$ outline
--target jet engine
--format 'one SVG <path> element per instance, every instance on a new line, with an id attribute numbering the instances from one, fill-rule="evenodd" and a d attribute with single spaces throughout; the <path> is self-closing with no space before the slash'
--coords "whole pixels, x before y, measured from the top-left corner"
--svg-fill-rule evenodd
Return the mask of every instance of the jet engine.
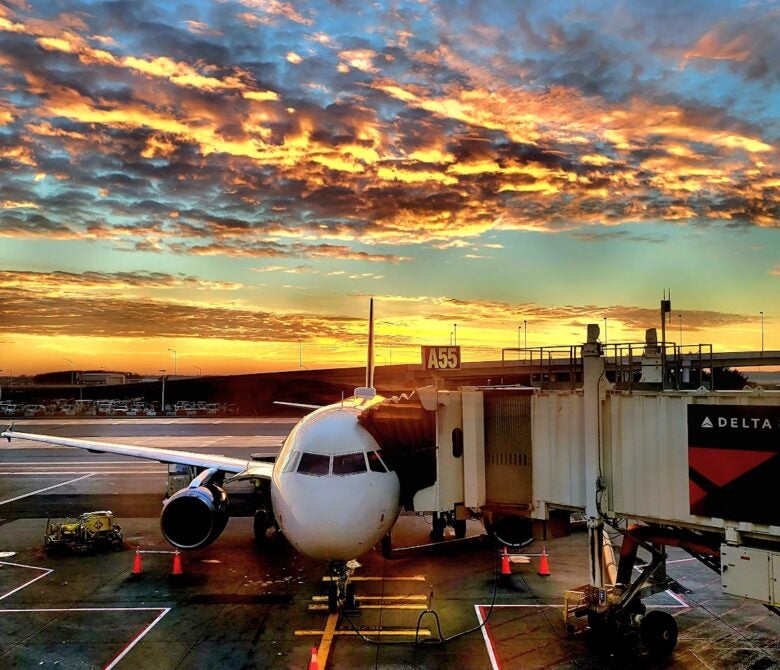
<path id="1" fill-rule="evenodd" d="M 161 516 L 161 529 L 164 536 L 169 543 L 180 549 L 199 549 L 207 546 L 217 539 L 226 526 L 228 519 L 228 496 L 224 489 L 213 483 L 186 488 L 177 492 L 166 501 Z"/>

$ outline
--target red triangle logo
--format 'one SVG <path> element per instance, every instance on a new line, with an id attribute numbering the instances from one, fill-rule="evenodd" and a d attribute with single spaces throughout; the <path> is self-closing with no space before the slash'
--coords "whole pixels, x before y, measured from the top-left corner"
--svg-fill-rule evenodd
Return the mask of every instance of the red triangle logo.
<path id="1" fill-rule="evenodd" d="M 704 490 L 691 480 L 689 480 L 689 496 L 690 504 L 692 512 L 695 505 L 705 498 L 707 494 Z"/>
<path id="2" fill-rule="evenodd" d="M 776 455 L 776 452 L 741 450 L 721 449 L 697 447 L 689 447 L 688 453 L 689 461 L 689 466 L 715 484 L 720 487 L 731 482 Z"/>

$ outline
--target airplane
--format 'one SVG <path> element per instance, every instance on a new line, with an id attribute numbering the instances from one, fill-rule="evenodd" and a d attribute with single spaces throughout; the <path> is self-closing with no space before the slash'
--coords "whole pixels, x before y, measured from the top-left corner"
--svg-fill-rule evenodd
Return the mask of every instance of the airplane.
<path id="1" fill-rule="evenodd" d="M 19 439 L 197 467 L 203 470 L 189 485 L 166 500 L 161 515 L 161 529 L 166 541 L 181 550 L 196 550 L 210 545 L 225 528 L 229 515 L 227 494 L 223 488 L 225 481 L 254 480 L 268 483 L 265 509 L 260 509 L 255 517 L 255 535 L 260 538 L 277 527 L 296 550 L 312 558 L 327 561 L 332 578 L 328 593 L 329 609 L 335 612 L 340 602 L 349 609 L 355 608 L 354 585 L 349 580 L 349 562 L 370 549 L 390 531 L 401 511 L 399 476 L 383 461 L 380 445 L 358 421 L 359 415 L 367 408 L 383 401 L 373 386 L 373 303 L 370 299 L 368 354 L 365 387 L 356 388 L 353 397 L 322 407 L 292 403 L 282 403 L 314 409 L 294 426 L 273 463 L 157 448 L 58 437 L 14 431 L 12 425 L 0 435 L 8 440 Z"/>

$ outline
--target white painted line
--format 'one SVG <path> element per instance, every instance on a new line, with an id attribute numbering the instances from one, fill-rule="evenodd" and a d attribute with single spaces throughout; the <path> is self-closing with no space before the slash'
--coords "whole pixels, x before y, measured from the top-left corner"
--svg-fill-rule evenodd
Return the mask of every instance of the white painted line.
<path id="1" fill-rule="evenodd" d="M 16 609 L 0 610 L 0 615 L 4 614 L 21 613 L 59 613 L 82 612 L 121 612 L 144 611 L 160 611 L 159 615 L 127 644 L 104 668 L 104 670 L 112 670 L 164 616 L 170 612 L 172 608 L 152 607 L 108 607 L 104 608 L 50 608 L 28 609 Z"/>
<path id="2" fill-rule="evenodd" d="M 34 495 L 56 488 L 69 484 L 77 482 L 92 476 L 91 472 L 80 477 L 63 482 L 41 489 L 9 499 L 0 502 L 0 505 L 2 505 Z"/>
<path id="3" fill-rule="evenodd" d="M 675 600 L 683 607 L 686 608 L 690 607 L 690 604 L 685 601 L 682 597 L 675 593 L 670 589 L 669 589 L 664 592 L 666 593 Z M 670 607 L 675 607 L 673 606 L 667 606 Z"/>
<path id="4" fill-rule="evenodd" d="M 54 571 L 51 569 L 14 563 L 4 561 L 0 561 L 0 565 L 5 565 L 35 570 L 44 572 L 42 574 L 37 576 L 27 582 L 3 595 L 0 598 L 1 600 L 24 588 Z"/>
<path id="5" fill-rule="evenodd" d="M 94 460 L 90 461 L 84 460 L 66 460 L 58 465 L 82 465 L 86 464 L 90 465 L 101 466 L 119 464 L 138 464 L 140 459 L 134 459 L 132 460 Z M 29 461 L 25 459 L 23 463 L 30 466 L 54 466 L 51 460 L 43 461 Z M 6 464 L 6 466 L 10 466 L 12 464 Z"/>
<path id="6" fill-rule="evenodd" d="M 46 476 L 76 475 L 85 473 L 85 469 L 77 470 L 38 471 L 4 471 L 0 470 L 0 475 L 29 476 L 35 476 L 39 477 Z M 130 474 L 163 475 L 167 474 L 167 470 L 156 470 L 147 469 L 143 470 L 110 470 L 96 471 L 90 470 L 87 474 L 97 476 L 101 475 Z"/>
<path id="7" fill-rule="evenodd" d="M 155 607 L 104 607 L 100 608 L 94 607 L 72 608 L 36 608 L 24 609 L 20 608 L 14 609 L 0 609 L 0 614 L 17 613 L 32 613 L 36 612 L 51 613 L 62 612 L 60 613 L 75 612 L 94 612 L 113 611 L 117 612 L 132 611 L 159 611 L 163 610 L 170 611 L 171 608 Z"/>
<path id="8" fill-rule="evenodd" d="M 487 631 L 487 627 L 481 613 L 481 605 L 474 604 L 474 606 L 479 623 L 481 627 L 481 631 L 485 642 L 486 648 L 491 664 L 493 670 L 501 670 L 500 666 L 496 657 L 492 641 L 489 636 Z"/>
<path id="9" fill-rule="evenodd" d="M 153 621 L 132 640 L 109 664 L 105 666 L 104 670 L 112 670 L 136 645 L 172 608 L 163 608 L 158 617 Z M 146 609 L 162 609 L 160 608 L 143 608 Z"/>

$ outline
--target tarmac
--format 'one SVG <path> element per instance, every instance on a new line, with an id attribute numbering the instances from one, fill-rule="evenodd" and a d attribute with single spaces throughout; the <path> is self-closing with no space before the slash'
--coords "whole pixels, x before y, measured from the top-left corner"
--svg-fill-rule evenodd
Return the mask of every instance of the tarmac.
<path id="1" fill-rule="evenodd" d="M 675 615 L 680 631 L 678 645 L 669 660 L 651 662 L 634 643 L 608 653 L 591 648 L 587 633 L 567 635 L 562 617 L 563 592 L 588 582 L 585 532 L 546 542 L 551 576 L 537 575 L 543 542 L 538 541 L 523 550 L 529 563 L 511 562 L 511 576 L 498 576 L 499 555 L 476 521 L 469 522 L 467 541 L 450 538 L 428 548 L 429 518 L 402 514 L 393 533 L 394 558 L 386 560 L 377 548 L 360 557 L 356 575 L 360 610 L 348 615 L 330 615 L 326 605 L 326 566 L 296 553 L 281 537 L 269 550 L 257 550 L 252 533 L 252 493 L 247 483 L 229 486 L 235 513 L 221 537 L 206 549 L 182 554 L 183 575 L 172 577 L 173 557 L 160 532 L 158 518 L 166 482 L 166 466 L 154 462 L 14 441 L 0 445 L 0 668 L 309 668 L 312 647 L 318 650 L 318 670 L 351 668 L 608 669 L 638 668 L 755 669 L 780 668 L 780 619 L 756 602 L 721 594 L 720 577 L 680 550 L 669 549 L 668 573 L 679 585 L 646 601 L 648 608 L 665 609 Z M 159 419 L 17 421 L 16 430 L 224 453 L 236 457 L 275 451 L 295 421 L 286 419 Z M 124 550 L 92 555 L 47 554 L 42 550 L 46 519 L 101 509 L 112 509 L 124 533 Z M 142 552 L 142 574 L 132 575 L 136 547 Z"/>

